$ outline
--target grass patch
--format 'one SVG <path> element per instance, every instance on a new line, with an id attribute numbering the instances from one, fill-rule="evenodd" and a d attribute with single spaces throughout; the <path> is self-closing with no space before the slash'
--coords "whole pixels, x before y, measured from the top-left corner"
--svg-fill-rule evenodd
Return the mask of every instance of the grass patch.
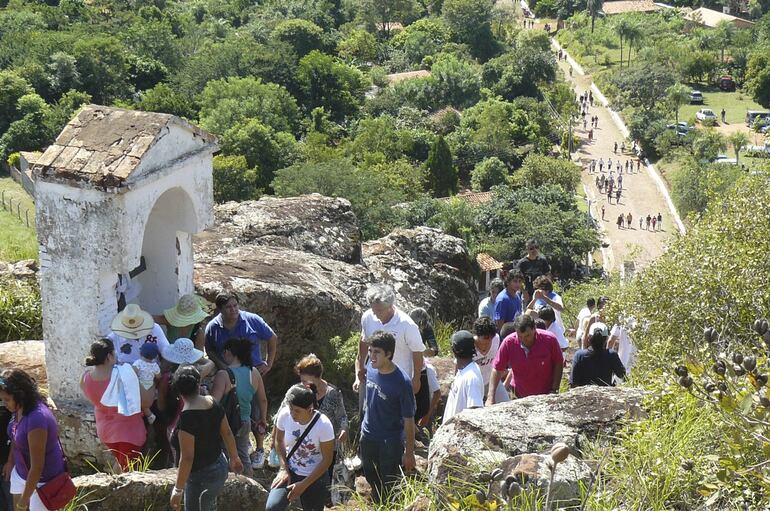
<path id="1" fill-rule="evenodd" d="M 13 199 L 14 209 L 13 213 L 0 208 L 0 260 L 13 262 L 23 259 L 36 259 L 38 255 L 38 247 L 34 224 L 34 215 L 35 207 L 32 199 L 21 186 L 8 176 L 0 177 L 0 193 L 3 193 L 7 204 L 9 199 Z M 24 208 L 29 209 L 30 228 L 27 228 L 24 218 Z M 19 202 L 22 213 L 22 221 L 16 216 L 15 206 Z"/>
<path id="2" fill-rule="evenodd" d="M 692 88 L 703 92 L 704 105 L 682 105 L 679 116 L 681 120 L 694 119 L 696 112 L 702 108 L 711 108 L 719 119 L 721 110 L 725 109 L 727 123 L 745 125 L 745 115 L 747 110 L 767 110 L 752 100 L 748 94 L 742 91 L 726 92 L 713 87 L 702 84 L 695 83 L 687 85 Z"/>

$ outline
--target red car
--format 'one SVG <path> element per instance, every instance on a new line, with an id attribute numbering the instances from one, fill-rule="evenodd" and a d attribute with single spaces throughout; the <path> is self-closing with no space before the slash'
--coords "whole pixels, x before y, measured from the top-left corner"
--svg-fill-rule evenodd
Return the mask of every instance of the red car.
<path id="1" fill-rule="evenodd" d="M 723 75 L 717 79 L 716 85 L 722 90 L 731 92 L 736 90 L 736 85 L 734 79 L 729 75 Z"/>

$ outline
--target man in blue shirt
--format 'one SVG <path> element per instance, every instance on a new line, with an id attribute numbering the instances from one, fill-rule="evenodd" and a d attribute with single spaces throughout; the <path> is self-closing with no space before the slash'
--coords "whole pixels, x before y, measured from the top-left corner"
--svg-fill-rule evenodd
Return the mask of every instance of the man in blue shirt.
<path id="1" fill-rule="evenodd" d="M 228 338 L 241 338 L 249 340 L 251 344 L 252 365 L 258 369 L 262 375 L 267 374 L 271 369 L 275 361 L 277 350 L 277 337 L 273 330 L 259 315 L 244 311 L 240 311 L 238 299 L 234 294 L 223 293 L 218 295 L 215 302 L 218 315 L 208 323 L 205 332 L 205 346 L 207 355 L 216 365 L 219 370 L 228 368 L 222 357 L 223 347 Z M 252 455 L 252 468 L 261 468 L 264 463 L 264 451 L 262 447 L 265 431 L 257 426 L 260 422 L 257 394 L 255 394 L 252 403 L 252 431 L 255 436 L 257 449 Z M 261 342 L 267 342 L 267 358 L 263 361 L 261 350 Z"/>
<path id="2" fill-rule="evenodd" d="M 520 289 L 524 276 L 519 270 L 513 269 L 505 275 L 505 289 L 497 295 L 495 306 L 494 319 L 497 330 L 500 331 L 502 327 L 505 323 L 513 322 L 517 316 L 522 313 L 523 305 L 522 295 Z"/>
<path id="3" fill-rule="evenodd" d="M 381 503 L 388 498 L 389 492 L 399 477 L 399 466 L 403 465 L 404 472 L 408 472 L 415 468 L 414 446 L 415 432 L 414 420 L 415 402 L 411 379 L 392 362 L 396 339 L 390 332 L 378 331 L 367 339 L 370 362 L 367 372 L 366 381 L 365 413 L 361 428 L 360 451 L 364 474 L 372 489 L 372 495 L 375 502 Z"/>

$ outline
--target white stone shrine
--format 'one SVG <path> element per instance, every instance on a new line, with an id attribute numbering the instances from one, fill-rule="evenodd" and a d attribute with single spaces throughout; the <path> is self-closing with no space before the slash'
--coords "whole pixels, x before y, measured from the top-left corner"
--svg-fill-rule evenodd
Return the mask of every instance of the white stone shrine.
<path id="1" fill-rule="evenodd" d="M 80 401 L 79 379 L 90 343 L 109 332 L 111 321 L 117 312 L 119 299 L 138 304 L 146 311 L 156 314 L 175 304 L 179 296 L 193 291 L 193 261 L 192 236 L 213 224 L 212 156 L 218 149 L 215 137 L 173 115 L 88 105 L 74 118 L 34 165 L 36 216 L 40 261 L 40 283 L 47 370 L 51 397 L 57 402 Z"/>

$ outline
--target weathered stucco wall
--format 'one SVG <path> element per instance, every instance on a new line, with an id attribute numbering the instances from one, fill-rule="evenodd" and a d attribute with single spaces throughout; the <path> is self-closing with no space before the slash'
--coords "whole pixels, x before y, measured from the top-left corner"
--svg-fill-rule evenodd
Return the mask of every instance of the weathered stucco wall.
<path id="1" fill-rule="evenodd" d="M 141 256 L 145 255 L 148 269 L 137 278 L 146 290 L 139 297 L 138 304 L 154 314 L 174 304 L 178 296 L 193 289 L 191 233 L 199 232 L 213 223 L 212 146 L 202 146 L 200 141 L 190 142 L 194 135 L 178 127 L 173 127 L 143 159 L 141 165 L 151 170 L 125 188 L 103 191 L 38 180 L 36 188 L 36 217 L 40 254 L 40 277 L 44 335 L 51 396 L 56 399 L 73 400 L 81 399 L 78 385 L 84 359 L 91 341 L 109 333 L 109 325 L 117 310 L 116 286 L 119 273 L 127 273 L 139 265 Z M 186 158 L 180 154 L 180 147 L 172 144 L 181 144 L 181 150 L 193 149 Z"/>

